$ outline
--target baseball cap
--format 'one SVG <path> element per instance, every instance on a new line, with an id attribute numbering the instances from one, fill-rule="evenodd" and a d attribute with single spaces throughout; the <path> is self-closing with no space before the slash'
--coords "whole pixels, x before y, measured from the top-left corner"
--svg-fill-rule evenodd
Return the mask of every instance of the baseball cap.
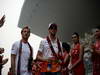
<path id="1" fill-rule="evenodd" d="M 57 29 L 57 24 L 55 23 L 50 23 L 48 27 L 48 29 L 53 29 L 53 28 Z"/>

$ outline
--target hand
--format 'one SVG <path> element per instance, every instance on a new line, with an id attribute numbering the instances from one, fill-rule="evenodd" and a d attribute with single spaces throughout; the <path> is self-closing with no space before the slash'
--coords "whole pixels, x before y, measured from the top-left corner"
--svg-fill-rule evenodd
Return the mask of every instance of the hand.
<path id="1" fill-rule="evenodd" d="M 4 48 L 0 48 L 0 54 L 4 53 Z"/>
<path id="2" fill-rule="evenodd" d="M 73 70 L 72 69 L 72 65 L 68 66 L 69 71 Z"/>
<path id="3" fill-rule="evenodd" d="M 0 20 L 0 27 L 2 27 L 5 21 L 5 15 L 3 15 L 3 16 Z"/>
<path id="4" fill-rule="evenodd" d="M 2 62 L 2 65 L 6 64 L 8 61 L 8 59 L 4 59 Z"/>
<path id="5" fill-rule="evenodd" d="M 48 58 L 45 58 L 44 61 L 48 62 L 52 62 L 56 60 L 52 57 Z"/>

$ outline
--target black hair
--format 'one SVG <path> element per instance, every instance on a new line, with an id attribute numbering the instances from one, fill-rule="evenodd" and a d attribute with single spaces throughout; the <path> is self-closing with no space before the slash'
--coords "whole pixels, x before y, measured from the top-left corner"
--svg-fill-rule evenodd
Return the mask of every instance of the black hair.
<path id="1" fill-rule="evenodd" d="M 100 25 L 96 26 L 95 28 L 100 30 Z"/>
<path id="2" fill-rule="evenodd" d="M 76 32 L 75 32 L 71 35 L 76 35 L 79 39 L 79 34 Z"/>
<path id="3" fill-rule="evenodd" d="M 53 28 L 57 29 L 57 24 L 56 23 L 52 23 L 49 28 L 49 29 L 53 29 Z"/>
<path id="4" fill-rule="evenodd" d="M 69 54 L 70 49 L 70 45 L 68 43 L 64 42 L 63 41 L 62 46 Z"/>

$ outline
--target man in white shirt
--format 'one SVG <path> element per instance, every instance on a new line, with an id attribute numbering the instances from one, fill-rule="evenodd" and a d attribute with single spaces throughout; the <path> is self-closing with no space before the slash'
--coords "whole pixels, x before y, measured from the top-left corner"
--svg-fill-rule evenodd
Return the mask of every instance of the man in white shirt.
<path id="1" fill-rule="evenodd" d="M 46 63 L 43 63 L 41 70 L 41 75 L 56 75 L 60 74 L 59 70 L 60 72 L 60 65 L 57 63 L 61 63 L 61 61 L 59 57 L 61 56 L 62 52 L 62 48 L 61 43 L 57 37 L 56 38 L 57 28 L 57 24 L 53 23 L 51 24 L 49 24 L 48 31 L 49 34 L 48 35 L 45 39 L 40 42 L 40 44 L 37 56 L 37 60 L 44 62 Z M 46 66 L 43 66 L 44 65 Z"/>
<path id="2" fill-rule="evenodd" d="M 21 40 L 16 42 L 12 45 L 11 56 L 11 67 L 13 75 L 32 75 L 32 71 L 30 70 L 29 69 L 29 58 L 33 56 L 33 52 L 32 48 L 28 42 L 28 39 L 30 35 L 30 28 L 27 26 L 25 26 L 22 30 L 21 32 L 22 38 Z"/>

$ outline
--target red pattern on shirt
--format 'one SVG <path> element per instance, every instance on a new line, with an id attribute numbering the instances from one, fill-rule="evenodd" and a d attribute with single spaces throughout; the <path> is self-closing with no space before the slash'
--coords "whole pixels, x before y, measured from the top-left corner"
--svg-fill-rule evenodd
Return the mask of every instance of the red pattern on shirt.
<path id="1" fill-rule="evenodd" d="M 96 54 L 98 53 L 93 53 L 93 75 L 100 75 L 100 55 Z M 100 41 L 96 41 L 96 44 L 95 42 L 94 46 L 96 50 L 100 50 Z"/>
<path id="2" fill-rule="evenodd" d="M 73 66 L 74 63 L 75 65 L 75 61 L 76 63 L 79 58 L 80 50 L 80 44 L 79 43 L 75 45 L 74 46 L 72 49 L 71 53 L 72 57 L 72 62 L 71 60 Z M 80 64 L 77 65 L 73 70 L 74 75 L 81 75 L 79 74 L 84 75 L 85 75 L 84 66 L 83 61 L 81 61 Z"/>

